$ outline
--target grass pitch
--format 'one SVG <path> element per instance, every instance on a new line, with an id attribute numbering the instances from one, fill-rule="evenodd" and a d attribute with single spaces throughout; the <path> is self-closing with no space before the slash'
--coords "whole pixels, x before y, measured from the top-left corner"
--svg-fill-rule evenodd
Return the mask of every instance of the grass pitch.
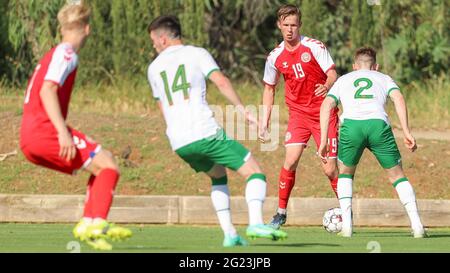
<path id="1" fill-rule="evenodd" d="M 407 228 L 362 228 L 356 227 L 354 238 L 342 238 L 328 233 L 320 227 L 289 227 L 285 228 L 289 235 L 287 240 L 274 242 L 269 240 L 261 239 L 250 241 L 250 246 L 226 249 L 221 246 L 223 237 L 221 230 L 216 226 L 189 226 L 179 225 L 175 226 L 161 225 L 129 225 L 135 235 L 130 240 L 120 243 L 115 243 L 113 252 L 178 253 L 328 253 L 362 253 L 379 252 L 383 253 L 402 252 L 443 252 L 450 253 L 450 228 L 434 228 L 428 230 L 429 238 L 423 239 L 415 239 L 411 237 Z M 63 224 L 0 224 L 0 252 L 58 252 L 62 253 L 79 252 L 85 253 L 96 252 L 84 243 L 78 244 L 71 234 L 73 225 Z M 245 227 L 241 226 L 237 228 L 240 234 L 245 234 Z"/>

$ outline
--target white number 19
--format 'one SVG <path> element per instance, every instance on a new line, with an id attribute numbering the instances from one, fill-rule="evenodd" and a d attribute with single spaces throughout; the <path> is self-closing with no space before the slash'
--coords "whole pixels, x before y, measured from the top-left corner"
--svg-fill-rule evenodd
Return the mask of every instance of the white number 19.
<path id="1" fill-rule="evenodd" d="M 305 75 L 301 65 L 301 63 L 296 63 L 298 64 L 294 64 L 292 67 L 294 71 L 295 75 L 297 79 L 300 78 L 304 77 Z"/>

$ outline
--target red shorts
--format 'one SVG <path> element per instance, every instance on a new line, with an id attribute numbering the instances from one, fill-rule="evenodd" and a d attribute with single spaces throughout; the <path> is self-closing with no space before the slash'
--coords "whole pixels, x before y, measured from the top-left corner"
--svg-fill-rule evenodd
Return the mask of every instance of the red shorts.
<path id="1" fill-rule="evenodd" d="M 70 161 L 67 161 L 59 156 L 60 145 L 57 136 L 52 134 L 47 136 L 38 136 L 22 147 L 22 151 L 26 158 L 34 164 L 69 174 L 74 174 L 79 170 L 88 166 L 91 162 L 94 156 L 101 150 L 101 146 L 82 133 L 71 128 L 69 130 L 73 137 L 74 143 L 76 147 L 76 155 L 74 159 Z M 30 138 L 34 136 L 26 136 Z"/>
<path id="2" fill-rule="evenodd" d="M 292 111 L 289 117 L 288 126 L 285 138 L 285 146 L 302 145 L 306 146 L 312 134 L 315 141 L 317 148 L 317 150 L 320 145 L 320 118 L 312 117 L 308 115 Z M 330 117 L 329 127 L 328 134 L 329 156 L 331 158 L 337 158 L 338 136 L 338 127 L 339 121 L 338 117 L 336 113 L 332 113 Z"/>

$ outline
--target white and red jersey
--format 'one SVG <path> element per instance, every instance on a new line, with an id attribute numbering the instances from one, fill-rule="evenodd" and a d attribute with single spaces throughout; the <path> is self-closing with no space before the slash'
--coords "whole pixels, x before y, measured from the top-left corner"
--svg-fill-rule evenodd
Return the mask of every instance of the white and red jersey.
<path id="1" fill-rule="evenodd" d="M 326 73 L 330 70 L 336 67 L 326 47 L 322 42 L 301 35 L 299 47 L 292 51 L 288 51 L 285 47 L 283 42 L 269 54 L 265 64 L 264 83 L 268 85 L 275 86 L 278 82 L 281 73 L 285 81 L 285 99 L 290 111 L 294 111 L 310 115 L 319 116 L 320 112 L 320 107 L 325 97 L 315 95 L 316 84 L 325 84 L 327 77 Z"/>
<path id="2" fill-rule="evenodd" d="M 61 112 L 65 120 L 67 116 L 69 103 L 76 75 L 78 63 L 78 56 L 70 44 L 66 43 L 62 43 L 47 52 L 35 68 L 34 72 L 29 81 L 25 95 L 24 105 L 21 129 L 21 148 L 38 136 L 42 136 L 56 134 L 56 130 L 50 120 L 47 114 L 40 97 L 40 92 L 43 85 L 44 81 L 49 81 L 53 82 L 59 86 L 57 90 Z"/>

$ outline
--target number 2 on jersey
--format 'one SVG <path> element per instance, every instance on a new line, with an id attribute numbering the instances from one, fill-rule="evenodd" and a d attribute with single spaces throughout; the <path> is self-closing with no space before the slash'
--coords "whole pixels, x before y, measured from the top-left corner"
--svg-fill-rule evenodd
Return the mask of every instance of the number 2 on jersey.
<path id="1" fill-rule="evenodd" d="M 354 86 L 357 87 L 359 87 L 356 92 L 354 98 L 357 99 L 371 99 L 374 97 L 373 95 L 361 94 L 363 91 L 370 89 L 373 85 L 372 81 L 370 79 L 366 78 L 359 78 L 354 82 Z M 359 84 L 363 82 L 367 83 L 366 84 L 365 86 L 362 86 Z"/>
<path id="2" fill-rule="evenodd" d="M 184 100 L 189 99 L 189 93 L 190 83 L 188 83 L 186 79 L 185 67 L 184 63 L 178 67 L 178 68 L 173 81 L 171 90 L 169 87 L 168 78 L 166 71 L 162 71 L 160 74 L 162 78 L 163 79 L 165 92 L 170 106 L 174 105 L 173 104 L 172 93 L 182 90 L 183 92 Z M 179 83 L 180 81 L 181 79 L 181 83 Z"/>

